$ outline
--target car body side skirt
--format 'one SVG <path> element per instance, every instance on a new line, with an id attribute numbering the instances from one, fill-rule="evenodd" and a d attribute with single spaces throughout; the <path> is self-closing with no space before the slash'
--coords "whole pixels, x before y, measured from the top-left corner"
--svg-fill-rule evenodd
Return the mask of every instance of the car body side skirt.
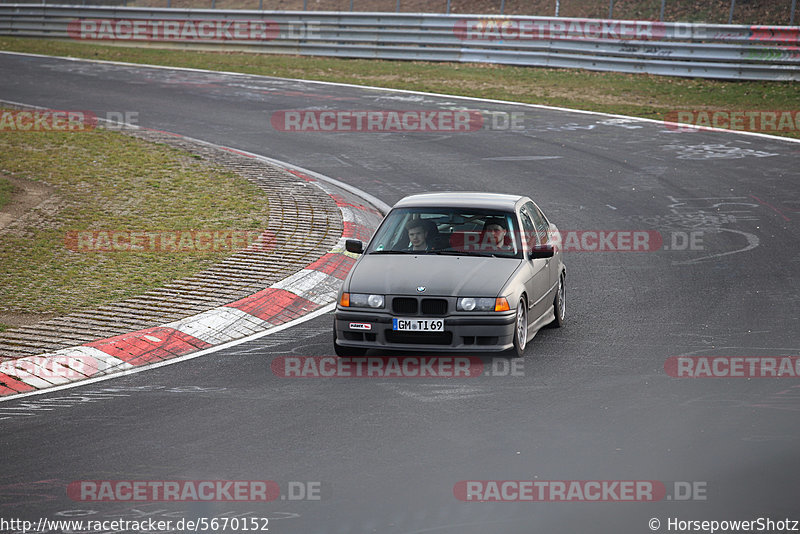
<path id="1" fill-rule="evenodd" d="M 556 283 L 552 285 L 544 295 L 534 302 L 533 303 L 529 303 L 528 308 L 530 310 L 532 309 L 543 300 L 549 296 L 553 294 L 554 289 L 556 289 L 559 282 L 557 281 Z"/>

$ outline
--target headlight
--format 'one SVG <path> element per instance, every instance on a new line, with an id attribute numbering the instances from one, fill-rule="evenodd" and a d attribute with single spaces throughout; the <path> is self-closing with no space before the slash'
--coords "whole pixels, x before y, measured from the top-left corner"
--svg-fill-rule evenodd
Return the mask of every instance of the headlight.
<path id="1" fill-rule="evenodd" d="M 345 307 L 353 307 L 384 308 L 384 295 L 371 294 L 343 293 L 340 302 L 340 306 Z"/>
<path id="2" fill-rule="evenodd" d="M 496 298 L 478 298 L 467 297 L 457 299 L 457 311 L 495 311 Z"/>

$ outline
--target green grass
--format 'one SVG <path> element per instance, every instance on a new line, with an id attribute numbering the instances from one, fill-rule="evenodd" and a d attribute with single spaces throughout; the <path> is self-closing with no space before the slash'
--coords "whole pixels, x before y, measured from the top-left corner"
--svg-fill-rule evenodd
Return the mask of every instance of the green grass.
<path id="1" fill-rule="evenodd" d="M 69 247 L 66 239 L 70 231 L 97 230 L 148 231 L 263 229 L 268 218 L 268 197 L 245 179 L 168 146 L 150 143 L 119 133 L 99 129 L 90 132 L 0 133 L 0 173 L 45 182 L 53 187 L 60 206 L 59 210 L 41 210 L 27 223 L 0 237 L 0 312 L 23 313 L 64 313 L 126 298 L 202 270 L 232 253 L 231 248 L 218 247 L 212 252 L 178 252 L 157 250 L 145 252 L 89 252 Z"/>
<path id="2" fill-rule="evenodd" d="M 534 68 L 480 64 L 465 64 L 322 58 L 225 52 L 213 52 L 105 46 L 80 42 L 0 37 L 0 49 L 54 55 L 228 71 L 281 77 L 309 79 L 496 99 L 629 115 L 661 120 L 669 113 L 679 110 L 800 110 L 800 93 L 795 82 L 723 81 L 668 77 L 643 74 L 605 73 L 577 70 Z M 800 137 L 797 132 L 790 132 L 791 137 Z"/>
<path id="3" fill-rule="evenodd" d="M 14 188 L 12 184 L 6 179 L 0 176 L 0 210 L 11 201 L 14 192 Z"/>

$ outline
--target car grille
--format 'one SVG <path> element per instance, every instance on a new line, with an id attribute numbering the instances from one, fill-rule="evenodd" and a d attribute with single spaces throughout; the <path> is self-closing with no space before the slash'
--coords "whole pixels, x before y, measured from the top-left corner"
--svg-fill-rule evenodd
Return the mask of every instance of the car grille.
<path id="1" fill-rule="evenodd" d="M 421 302 L 421 310 L 423 315 L 437 315 L 439 316 L 447 314 L 447 300 L 443 299 L 423 299 Z"/>
<path id="2" fill-rule="evenodd" d="M 418 310 L 418 301 L 414 298 L 409 298 L 399 297 L 393 299 L 392 306 L 394 312 L 404 314 L 417 314 Z"/>
<path id="3" fill-rule="evenodd" d="M 448 309 L 448 303 L 446 299 L 425 298 L 420 300 L 412 297 L 397 297 L 392 300 L 392 309 L 395 314 L 415 315 L 420 314 L 431 316 L 442 316 L 446 314 Z"/>

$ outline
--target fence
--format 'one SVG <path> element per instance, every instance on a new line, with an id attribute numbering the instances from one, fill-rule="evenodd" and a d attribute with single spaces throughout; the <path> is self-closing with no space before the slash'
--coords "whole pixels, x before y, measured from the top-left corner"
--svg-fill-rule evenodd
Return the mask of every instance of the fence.
<path id="1" fill-rule="evenodd" d="M 748 0 L 717 0 L 638 0 L 621 2 L 617 0 L 396 0 L 308 0 L 177 0 L 85 0 L 13 0 L 13 3 L 89 5 L 121 5 L 127 7 L 159 7 L 245 9 L 340 11 L 453 13 L 475 13 L 476 2 L 480 2 L 481 7 L 478 13 L 529 16 L 559 16 L 587 18 L 618 18 L 682 22 L 689 21 L 702 22 L 774 25 L 785 24 L 794 25 L 798 0 L 762 0 L 755 3 Z"/>
<path id="2" fill-rule="evenodd" d="M 800 80 L 800 27 L 725 25 L 561 18 L 341 12 L 307 12 L 58 6 L 23 4 L 0 4 L 0 34 L 24 37 L 68 38 L 105 43 L 123 43 L 127 45 L 172 45 L 233 48 L 255 52 L 336 57 L 461 62 L 477 62 L 709 78 L 751 80 Z"/>

